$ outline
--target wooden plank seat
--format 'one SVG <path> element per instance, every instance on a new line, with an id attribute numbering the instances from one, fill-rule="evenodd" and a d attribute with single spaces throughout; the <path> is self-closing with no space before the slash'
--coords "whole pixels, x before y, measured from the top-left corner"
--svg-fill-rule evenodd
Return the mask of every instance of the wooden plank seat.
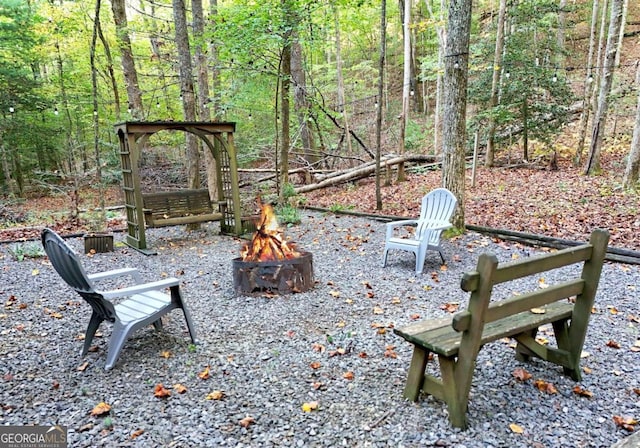
<path id="1" fill-rule="evenodd" d="M 142 194 L 143 202 L 143 210 L 147 227 L 157 227 L 197 223 L 221 220 L 223 217 L 225 202 L 217 202 L 219 211 L 214 211 L 212 203 L 207 189 L 187 189 L 177 191 Z"/>
<path id="2" fill-rule="evenodd" d="M 467 309 L 456 313 L 453 317 L 427 320 L 394 329 L 395 333 L 415 345 L 404 392 L 406 398 L 416 402 L 421 391 L 430 394 L 447 404 L 451 425 L 463 428 L 467 426 L 466 413 L 473 374 L 478 353 L 483 344 L 507 337 L 516 339 L 516 358 L 525 361 L 534 356 L 563 367 L 563 372 L 577 382 L 581 377 L 579 362 L 606 252 L 609 236 L 605 230 L 594 230 L 588 244 L 509 263 L 499 264 L 494 254 L 483 254 L 479 258 L 476 270 L 463 275 L 460 288 L 471 293 Z M 545 288 L 511 296 L 505 299 L 491 302 L 491 296 L 494 285 L 525 277 L 529 277 L 577 263 L 583 263 L 581 274 Z M 552 347 L 535 339 L 540 325 L 552 324 L 557 347 Z M 437 355 L 440 371 L 440 378 L 424 373 L 431 353 Z"/>

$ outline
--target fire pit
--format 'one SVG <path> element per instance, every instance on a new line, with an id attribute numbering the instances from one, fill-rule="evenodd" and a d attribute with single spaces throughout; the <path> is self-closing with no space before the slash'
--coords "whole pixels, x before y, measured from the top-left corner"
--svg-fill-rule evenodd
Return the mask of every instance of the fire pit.
<path id="1" fill-rule="evenodd" d="M 234 288 L 237 295 L 285 294 L 308 291 L 314 283 L 312 254 L 310 252 L 298 251 L 293 243 L 288 242 L 282 237 L 282 233 L 279 228 L 276 216 L 271 206 L 267 204 L 260 204 L 261 212 L 261 217 L 251 241 L 244 246 L 241 252 L 241 257 L 233 259 L 233 270 Z"/>

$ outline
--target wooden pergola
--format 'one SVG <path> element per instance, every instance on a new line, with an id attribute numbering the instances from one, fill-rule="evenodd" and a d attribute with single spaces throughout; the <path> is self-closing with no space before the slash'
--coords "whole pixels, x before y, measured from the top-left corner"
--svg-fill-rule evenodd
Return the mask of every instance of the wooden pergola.
<path id="1" fill-rule="evenodd" d="M 141 149 L 150 136 L 160 131 L 181 131 L 190 133 L 200 138 L 211 152 L 216 162 L 218 202 L 226 202 L 220 224 L 222 233 L 228 233 L 238 235 L 242 234 L 241 212 L 236 151 L 233 138 L 235 122 L 191 122 L 157 121 L 155 122 L 127 122 L 116 124 L 115 128 L 119 141 L 123 180 L 123 185 L 127 224 L 126 244 L 140 250 L 147 249 L 140 174 L 139 169 Z"/>

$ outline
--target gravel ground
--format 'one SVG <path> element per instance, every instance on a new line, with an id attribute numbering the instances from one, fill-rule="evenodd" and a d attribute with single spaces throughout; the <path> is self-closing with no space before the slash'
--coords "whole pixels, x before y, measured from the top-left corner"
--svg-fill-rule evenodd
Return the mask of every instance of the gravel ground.
<path id="1" fill-rule="evenodd" d="M 463 272 L 473 269 L 480 253 L 492 250 L 502 262 L 534 254 L 537 250 L 471 233 L 443 243 L 448 268 L 442 269 L 435 251 L 428 255 L 424 274 L 415 276 L 412 254 L 391 251 L 387 268 L 380 267 L 385 225 L 371 220 L 304 211 L 302 224 L 284 231 L 301 249 L 313 252 L 316 286 L 308 292 L 278 297 L 235 297 L 230 260 L 238 256 L 241 240 L 218 235 L 215 223 L 187 235 L 180 227 L 148 230 L 148 244 L 159 251 L 157 256 L 145 256 L 119 243 L 114 253 L 81 256 L 88 273 L 124 266 L 137 266 L 147 281 L 168 275 L 180 277 L 185 298 L 196 324 L 200 345 L 192 348 L 180 311 L 169 314 L 164 331 L 140 330 L 127 342 L 113 371 L 103 371 L 110 326 L 101 327 L 104 336 L 96 340 L 97 350 L 82 359 L 79 354 L 91 308 L 65 286 L 45 258 L 14 260 L 10 245 L 0 245 L 0 425 L 58 424 L 67 426 L 72 447 L 125 446 L 215 447 L 219 446 L 476 447 L 608 447 L 630 434 L 614 424 L 613 416 L 640 418 L 639 308 L 640 270 L 638 266 L 606 264 L 587 338 L 582 366 L 589 369 L 580 385 L 594 395 L 590 398 L 572 393 L 575 383 L 561 374 L 561 368 L 540 361 L 524 364 L 515 360 L 512 346 L 503 340 L 487 345 L 479 354 L 469 407 L 469 429 L 451 429 L 444 404 L 428 396 L 415 403 L 404 401 L 402 395 L 412 347 L 394 334 L 391 328 L 411 322 L 415 315 L 425 318 L 446 316 L 444 305 L 459 302 L 463 308 L 468 297 L 458 287 Z M 540 392 L 532 382 L 539 378 L 554 384 L 558 393 Z M 102 400 L 112 406 L 108 416 L 91 416 L 92 409 Z M 527 382 L 517 382 L 512 372 L 522 366 L 534 376 Z M 168 398 L 155 398 L 154 387 L 160 383 L 172 392 Z M 562 276 L 562 270 L 543 279 L 547 284 Z M 69 243 L 80 252 L 82 239 L 69 239 Z M 304 413 L 303 404 L 315 402 L 318 408 Z M 222 399 L 206 399 L 213 391 L 222 391 Z M 172 386 L 183 384 L 187 391 L 179 395 Z M 525 286 L 516 282 L 507 286 L 514 292 Z M 510 430 L 511 423 L 521 426 L 522 434 Z M 208 367 L 208 380 L 199 376 Z"/>

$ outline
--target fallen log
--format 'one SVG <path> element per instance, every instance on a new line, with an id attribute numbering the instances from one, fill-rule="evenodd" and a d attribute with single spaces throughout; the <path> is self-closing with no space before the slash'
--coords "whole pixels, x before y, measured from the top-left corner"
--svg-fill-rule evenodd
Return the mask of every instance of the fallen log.
<path id="1" fill-rule="evenodd" d="M 327 178 L 313 184 L 305 185 L 295 188 L 295 194 L 306 193 L 318 189 L 367 177 L 374 173 L 376 168 L 375 164 L 368 163 L 346 171 L 335 176 Z M 393 166 L 401 163 L 414 162 L 439 162 L 440 157 L 431 155 L 417 155 L 413 155 L 397 156 L 381 162 L 381 167 Z"/>

